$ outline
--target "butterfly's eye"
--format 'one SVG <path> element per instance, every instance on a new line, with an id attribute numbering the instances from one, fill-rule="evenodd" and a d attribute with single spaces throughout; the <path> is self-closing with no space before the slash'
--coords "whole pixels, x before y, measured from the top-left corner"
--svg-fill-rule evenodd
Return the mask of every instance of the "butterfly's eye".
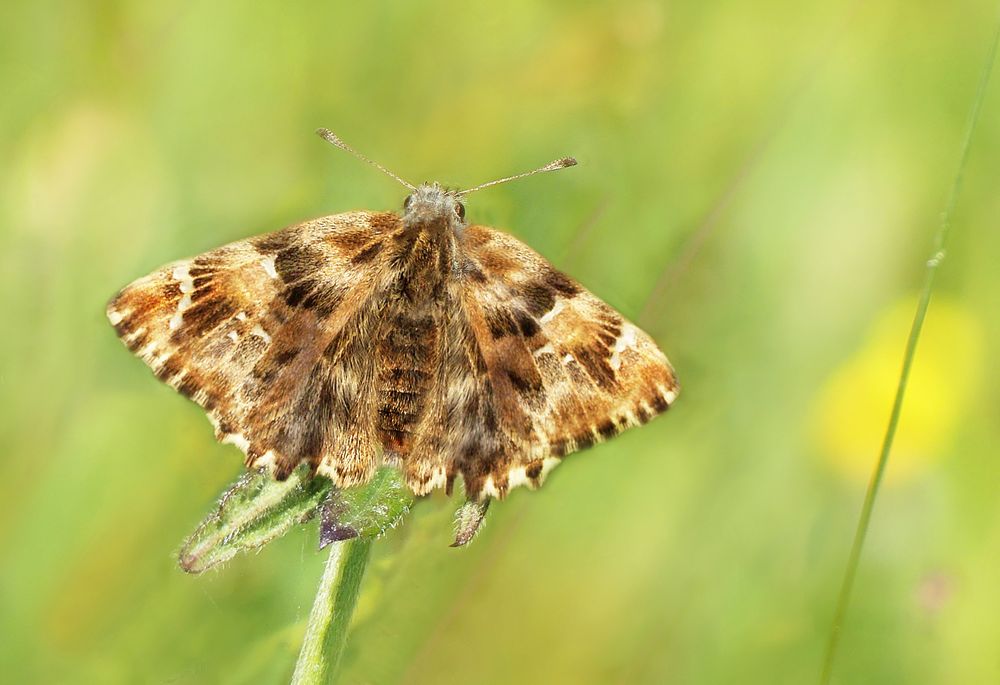
<path id="1" fill-rule="evenodd" d="M 464 205 L 460 202 L 456 202 L 454 205 L 454 210 L 458 218 L 464 220 L 465 216 L 465 209 Z"/>
<path id="2" fill-rule="evenodd" d="M 408 195 L 405 199 L 403 205 L 404 210 L 409 209 L 410 206 L 412 202 L 412 195 Z"/>

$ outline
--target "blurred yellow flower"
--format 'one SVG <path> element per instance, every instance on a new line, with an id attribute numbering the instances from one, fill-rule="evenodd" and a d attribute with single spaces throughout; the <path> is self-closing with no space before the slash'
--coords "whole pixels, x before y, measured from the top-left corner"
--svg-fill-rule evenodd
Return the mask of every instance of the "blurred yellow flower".
<path id="1" fill-rule="evenodd" d="M 943 456 L 975 391 L 983 360 L 983 333 L 977 318 L 959 303 L 935 296 L 932 300 L 917 349 L 886 474 L 887 483 L 898 482 L 924 471 L 929 464 Z M 905 342 L 916 306 L 912 297 L 887 308 L 875 323 L 863 345 L 833 373 L 820 391 L 814 406 L 814 433 L 821 453 L 835 469 L 851 479 L 867 481 L 873 469 L 886 428 L 901 368 Z"/>

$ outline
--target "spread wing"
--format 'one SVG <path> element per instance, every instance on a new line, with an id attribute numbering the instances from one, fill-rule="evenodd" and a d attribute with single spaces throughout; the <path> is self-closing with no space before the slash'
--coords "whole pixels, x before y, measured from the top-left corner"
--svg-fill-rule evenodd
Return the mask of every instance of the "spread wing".
<path id="1" fill-rule="evenodd" d="M 453 408 L 450 478 L 461 473 L 468 493 L 475 498 L 500 497 L 517 484 L 539 485 L 544 475 L 566 455 L 607 439 L 668 409 L 680 389 L 668 360 L 646 333 L 513 237 L 487 227 L 471 225 L 460 238 L 463 280 L 460 296 L 464 322 L 455 328 L 456 350 L 451 362 L 449 403 Z"/>
<path id="2" fill-rule="evenodd" d="M 149 365 L 158 377 L 205 408 L 220 440 L 236 444 L 246 453 L 248 466 L 270 468 L 277 478 L 286 477 L 302 460 L 332 477 L 341 487 L 367 481 L 376 466 L 380 448 L 370 422 L 361 419 L 375 412 L 370 384 L 374 362 L 365 345 L 375 312 L 365 305 L 373 293 L 383 290 L 393 271 L 387 247 L 402 230 L 401 220 L 393 213 L 352 212 L 312 220 L 268 235 L 233 243 L 193 258 L 170 264 L 124 288 L 108 305 L 107 316 L 128 348 Z"/>
<path id="3" fill-rule="evenodd" d="M 405 230 L 397 214 L 354 212 L 317 219 L 170 264 L 124 288 L 108 305 L 108 317 L 127 346 L 163 380 L 205 408 L 220 439 L 244 450 L 248 467 L 267 467 L 280 480 L 304 461 L 342 487 L 365 483 L 382 460 L 400 467 L 412 491 L 422 495 L 461 477 L 471 498 L 503 497 L 512 486 L 540 484 L 546 472 L 566 455 L 646 421 L 668 408 L 679 390 L 671 366 L 648 336 L 519 241 L 492 229 L 474 225 L 458 233 Z"/>

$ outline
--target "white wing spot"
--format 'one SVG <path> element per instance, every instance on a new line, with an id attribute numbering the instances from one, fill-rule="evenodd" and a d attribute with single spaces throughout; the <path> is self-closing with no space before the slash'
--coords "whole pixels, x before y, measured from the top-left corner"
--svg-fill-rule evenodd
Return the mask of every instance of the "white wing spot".
<path id="1" fill-rule="evenodd" d="M 193 279 L 190 275 L 189 270 L 190 265 L 187 261 L 183 263 L 179 264 L 173 269 L 172 276 L 174 279 L 180 282 L 181 292 L 185 293 L 190 292 L 194 289 Z"/>
<path id="2" fill-rule="evenodd" d="M 438 466 L 434 471 L 426 487 L 430 490 L 440 488 L 445 486 L 447 482 L 447 476 L 444 468 Z"/>
<path id="3" fill-rule="evenodd" d="M 249 449 L 249 441 L 241 434 L 226 434 L 221 440 L 221 442 L 235 445 L 240 449 L 245 452 Z"/>
<path id="4" fill-rule="evenodd" d="M 108 312 L 108 318 L 110 322 L 113 326 L 117 326 L 124 318 L 122 314 L 117 311 L 112 310 Z"/>
<path id="5" fill-rule="evenodd" d="M 238 335 L 237 331 L 233 330 L 227 334 L 227 337 L 235 344 L 238 340 L 239 335 Z"/>
<path id="6" fill-rule="evenodd" d="M 157 346 L 155 341 L 150 342 L 136 353 L 142 359 L 146 360 L 157 367 L 162 364 L 162 358 L 155 354 Z M 154 371 L 159 369 L 154 367 Z"/>
<path id="7" fill-rule="evenodd" d="M 548 473 L 560 463 L 560 458 L 550 456 L 545 458 L 543 461 L 542 468 L 539 478 L 539 482 L 544 481 Z"/>
<path id="8" fill-rule="evenodd" d="M 484 482 L 480 494 L 485 496 L 500 499 L 501 494 L 495 483 L 492 475 L 488 475 Z"/>
<path id="9" fill-rule="evenodd" d="M 658 390 L 663 398 L 667 403 L 669 405 L 673 403 L 677 396 L 677 392 L 672 390 L 668 390 L 661 386 L 658 386 Z"/>
<path id="10" fill-rule="evenodd" d="M 550 310 L 540 318 L 540 323 L 545 324 L 549 322 L 557 315 L 561 312 L 564 307 L 562 300 L 557 300 L 555 304 L 551 310 Z"/>
<path id="11" fill-rule="evenodd" d="M 174 267 L 172 274 L 173 278 L 180 283 L 180 289 L 184 296 L 178 301 L 177 308 L 169 321 L 169 328 L 171 331 L 176 330 L 182 325 L 183 317 L 183 313 L 192 303 L 191 293 L 194 289 L 193 279 L 189 272 L 189 262 L 184 262 Z"/>
<path id="12" fill-rule="evenodd" d="M 183 317 L 183 312 L 191 305 L 192 301 L 190 293 L 186 293 L 178 303 L 176 311 L 169 321 L 169 328 L 171 331 L 176 330 L 182 325 Z"/>
<path id="13" fill-rule="evenodd" d="M 614 346 L 609 364 L 613 370 L 618 371 L 621 365 L 621 354 L 627 349 L 635 346 L 637 338 L 635 326 L 626 323 Z"/>
<path id="14" fill-rule="evenodd" d="M 276 460 L 276 456 L 273 450 L 269 450 L 252 462 L 252 468 L 259 469 L 264 468 L 270 470 L 275 466 Z M 243 446 L 237 443 L 233 443 L 242 448 L 243 450 Z"/>
<path id="15" fill-rule="evenodd" d="M 547 343 L 533 352 L 534 356 L 540 356 L 544 354 L 552 354 L 555 352 L 554 348 L 551 343 Z"/>
<path id="16" fill-rule="evenodd" d="M 263 339 L 265 343 L 270 344 L 272 339 L 270 335 L 258 324 L 251 330 L 251 334 Z"/>
<path id="17" fill-rule="evenodd" d="M 146 331 L 146 327 L 140 327 L 125 337 L 124 339 L 126 343 L 131 343 L 139 338 Z"/>
<path id="18" fill-rule="evenodd" d="M 261 259 L 261 264 L 263 268 L 269 277 L 275 280 L 278 276 L 275 266 L 275 256 L 269 256 Z"/>
<path id="19" fill-rule="evenodd" d="M 525 485 L 530 485 L 531 481 L 527 478 L 525 466 L 520 466 L 515 468 L 510 469 L 508 473 L 508 488 L 511 489 Z"/>

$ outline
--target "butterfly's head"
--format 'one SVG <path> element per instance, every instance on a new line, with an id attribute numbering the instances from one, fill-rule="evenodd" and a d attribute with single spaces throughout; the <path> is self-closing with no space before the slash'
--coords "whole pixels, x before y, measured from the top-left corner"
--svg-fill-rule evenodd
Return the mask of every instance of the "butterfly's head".
<path id="1" fill-rule="evenodd" d="M 417 187 L 404 201 L 404 224 L 408 226 L 423 225 L 437 225 L 443 228 L 458 230 L 465 226 L 465 208 L 457 192 L 446 189 L 436 183 L 425 183 Z"/>

